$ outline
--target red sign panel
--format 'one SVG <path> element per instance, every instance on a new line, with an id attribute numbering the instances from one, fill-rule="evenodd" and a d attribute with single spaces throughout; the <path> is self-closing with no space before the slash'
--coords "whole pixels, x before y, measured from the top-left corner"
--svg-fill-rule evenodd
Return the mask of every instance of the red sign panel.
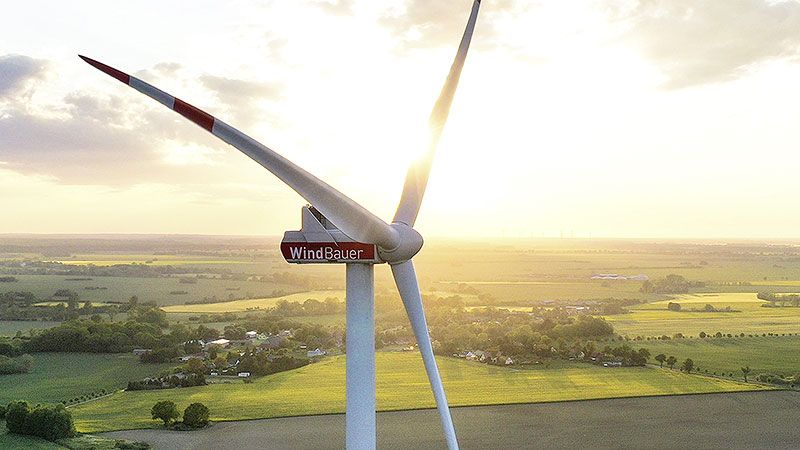
<path id="1" fill-rule="evenodd" d="M 377 262 L 377 254 L 375 245 L 356 242 L 315 242 L 311 243 L 307 242 L 281 242 L 281 252 L 286 261 L 292 263 L 338 263 Z"/>

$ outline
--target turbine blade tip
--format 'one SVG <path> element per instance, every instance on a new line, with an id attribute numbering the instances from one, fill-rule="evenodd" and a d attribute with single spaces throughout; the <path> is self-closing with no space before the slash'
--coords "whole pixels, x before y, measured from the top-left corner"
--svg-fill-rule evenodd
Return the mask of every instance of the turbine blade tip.
<path id="1" fill-rule="evenodd" d="M 130 80 L 130 76 L 127 74 L 107 65 L 88 57 L 79 54 L 78 56 L 85 62 L 99 70 L 116 79 L 125 84 L 129 84 Z"/>

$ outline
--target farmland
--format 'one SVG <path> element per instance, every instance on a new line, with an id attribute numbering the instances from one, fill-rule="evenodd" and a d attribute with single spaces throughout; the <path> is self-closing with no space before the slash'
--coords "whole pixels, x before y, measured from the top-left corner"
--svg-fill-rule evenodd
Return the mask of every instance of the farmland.
<path id="1" fill-rule="evenodd" d="M 311 291 L 270 298 L 259 298 L 215 303 L 183 305 L 175 305 L 164 307 L 164 311 L 168 313 L 191 313 L 195 314 L 206 313 L 241 312 L 263 309 L 265 310 L 275 306 L 281 301 L 297 302 L 301 303 L 307 299 L 315 299 L 323 302 L 326 298 L 335 298 L 344 302 L 345 292 L 340 290 L 330 290 L 328 291 Z"/>
<path id="2" fill-rule="evenodd" d="M 176 389 L 157 392 L 152 391 L 120 392 L 109 397 L 72 408 L 78 430 L 90 432 L 152 426 L 148 411 L 156 401 L 167 399 L 175 401 L 180 409 L 192 402 L 202 402 L 210 408 L 214 420 L 235 420 L 344 412 L 344 357 L 339 356 L 292 371 L 263 377 L 250 384 L 216 384 L 204 387 Z M 646 368 L 606 369 L 588 365 L 573 365 L 552 369 L 530 370 L 515 370 L 484 365 L 451 358 L 438 358 L 450 405 L 474 405 L 508 403 L 547 402 L 565 400 L 689 393 L 755 390 L 764 389 L 759 386 L 684 374 L 674 371 Z M 377 357 L 377 398 L 379 410 L 392 410 L 433 407 L 434 403 L 419 354 L 378 352 Z"/>
<path id="3" fill-rule="evenodd" d="M 631 337 L 641 336 L 645 337 L 666 335 L 671 336 L 677 333 L 681 333 L 687 336 L 698 336 L 700 332 L 729 334 L 800 333 L 800 308 L 773 308 L 761 307 L 767 302 L 757 299 L 754 293 L 715 293 L 677 296 L 673 299 L 640 305 L 632 308 L 629 314 L 612 315 L 605 318 L 614 326 L 617 333 Z M 729 307 L 737 312 L 711 312 L 689 311 L 687 309 L 702 309 L 707 303 L 718 309 Z M 668 302 L 675 302 L 684 306 L 680 312 L 666 310 Z"/>
<path id="4" fill-rule="evenodd" d="M 680 360 L 691 358 L 702 371 L 732 374 L 737 379 L 743 379 L 741 368 L 748 365 L 751 369 L 750 378 L 760 373 L 773 373 L 781 375 L 792 375 L 800 372 L 800 336 L 758 336 L 760 337 L 727 338 L 683 339 L 664 341 L 652 341 L 641 344 L 654 356 L 660 353 L 676 356 Z"/>
<path id="5" fill-rule="evenodd" d="M 182 283 L 178 277 L 145 278 L 129 277 L 93 277 L 89 280 L 72 281 L 74 277 L 54 275 L 15 275 L 18 281 L 6 288 L 15 290 L 33 292 L 38 298 L 49 299 L 57 289 L 70 289 L 79 293 L 81 301 L 90 301 L 94 303 L 116 302 L 121 303 L 127 302 L 131 297 L 136 296 L 143 302 L 153 301 L 160 305 L 178 305 L 190 300 L 196 301 L 206 298 L 217 298 L 221 300 L 244 297 L 271 297 L 275 291 L 291 292 L 298 290 L 296 286 L 266 282 L 222 279 L 197 279 L 192 283 Z M 1 285 L 0 289 L 7 287 Z"/>
<path id="6" fill-rule="evenodd" d="M 125 387 L 128 381 L 154 375 L 175 365 L 173 364 L 141 364 L 136 357 L 129 354 L 86 354 L 64 353 L 38 353 L 33 355 L 35 360 L 31 373 L 6 375 L 0 376 L 0 405 L 13 400 L 26 400 L 34 404 L 38 402 L 53 403 L 92 393 L 104 389 L 108 392 Z"/>

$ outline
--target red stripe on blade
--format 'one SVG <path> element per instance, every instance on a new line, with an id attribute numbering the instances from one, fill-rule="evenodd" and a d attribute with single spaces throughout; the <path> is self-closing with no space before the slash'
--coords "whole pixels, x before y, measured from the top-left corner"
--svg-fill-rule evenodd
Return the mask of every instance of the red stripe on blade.
<path id="1" fill-rule="evenodd" d="M 122 82 L 128 85 L 131 77 L 127 74 L 109 66 L 87 57 L 80 55 L 78 56 L 89 64 L 101 71 Z"/>
<path id="2" fill-rule="evenodd" d="M 175 98 L 173 109 L 180 114 L 210 132 L 212 131 L 214 122 L 214 117 L 203 111 L 177 98 Z"/>

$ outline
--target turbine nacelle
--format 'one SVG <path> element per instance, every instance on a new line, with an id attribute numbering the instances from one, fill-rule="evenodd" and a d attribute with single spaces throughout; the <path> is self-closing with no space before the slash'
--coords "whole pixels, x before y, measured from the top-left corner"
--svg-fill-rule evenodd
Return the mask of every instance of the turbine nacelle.
<path id="1" fill-rule="evenodd" d="M 395 222 L 389 225 L 397 231 L 400 238 L 400 242 L 394 249 L 386 249 L 382 247 L 378 247 L 379 254 L 382 260 L 390 264 L 398 264 L 409 260 L 419 252 L 424 244 L 424 240 L 420 233 L 405 223 Z"/>
<path id="2" fill-rule="evenodd" d="M 383 263 L 395 264 L 407 261 L 419 252 L 423 244 L 423 237 L 415 230 L 404 223 L 393 223 L 388 226 L 397 234 L 398 245 L 388 249 L 372 243 L 365 243 L 356 241 L 340 230 L 317 209 L 309 205 L 301 209 L 302 225 L 300 231 L 286 231 L 281 244 L 281 252 L 287 262 L 299 264 L 329 264 L 352 263 L 378 264 Z"/>

